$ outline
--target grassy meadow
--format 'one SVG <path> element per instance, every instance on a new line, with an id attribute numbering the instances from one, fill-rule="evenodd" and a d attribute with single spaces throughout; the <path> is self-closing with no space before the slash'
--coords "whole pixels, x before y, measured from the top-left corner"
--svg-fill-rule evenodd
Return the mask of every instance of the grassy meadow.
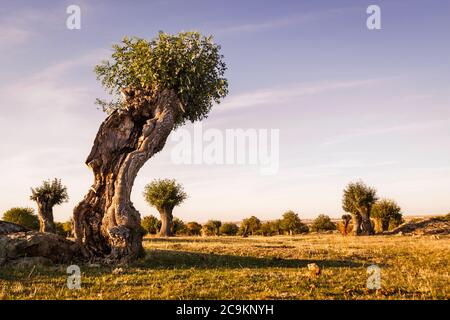
<path id="1" fill-rule="evenodd" d="M 132 265 L 108 267 L 93 265 L 82 265 L 82 288 L 78 290 L 69 290 L 66 285 L 67 277 L 66 266 L 30 268 L 0 268 L 0 299 L 450 299 L 450 236 L 394 236 L 346 237 L 336 234 L 309 234 L 310 235 L 262 237 L 177 237 L 166 239 L 147 236 L 144 241 L 147 256 Z M 371 263 L 381 266 L 382 289 L 374 291 L 366 289 L 367 274 L 366 269 Z M 318 276 L 311 275 L 307 267 L 307 263 L 316 263 L 322 270 Z"/>

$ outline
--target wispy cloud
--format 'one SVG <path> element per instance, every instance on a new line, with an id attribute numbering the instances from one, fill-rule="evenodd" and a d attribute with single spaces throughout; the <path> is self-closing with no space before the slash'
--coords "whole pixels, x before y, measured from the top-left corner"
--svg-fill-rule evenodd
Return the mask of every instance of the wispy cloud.
<path id="1" fill-rule="evenodd" d="M 339 9 L 332 9 L 324 11 L 310 12 L 294 15 L 284 17 L 261 22 L 249 23 L 240 24 L 240 25 L 229 26 L 217 29 L 214 33 L 217 35 L 227 35 L 259 32 L 271 30 L 279 29 L 319 20 L 341 15 L 353 8 L 341 8 Z"/>
<path id="2" fill-rule="evenodd" d="M 329 82 L 296 84 L 280 88 L 281 87 L 257 90 L 232 96 L 226 99 L 217 110 L 224 112 L 238 108 L 246 108 L 263 105 L 286 102 L 287 101 L 304 96 L 318 94 L 334 90 L 349 89 L 353 88 L 373 85 L 380 82 L 380 79 L 372 79 L 368 80 L 342 81 Z"/>
<path id="3" fill-rule="evenodd" d="M 382 135 L 386 134 L 410 132 L 420 130 L 425 130 L 431 128 L 435 128 L 439 126 L 448 126 L 450 122 L 450 119 L 440 119 L 436 120 L 432 120 L 423 122 L 415 122 L 380 128 L 370 128 L 363 130 L 359 130 L 353 131 L 345 134 L 337 135 L 321 144 L 325 146 L 336 144 L 344 143 L 354 140 L 352 139 L 363 138 L 370 136 Z"/>

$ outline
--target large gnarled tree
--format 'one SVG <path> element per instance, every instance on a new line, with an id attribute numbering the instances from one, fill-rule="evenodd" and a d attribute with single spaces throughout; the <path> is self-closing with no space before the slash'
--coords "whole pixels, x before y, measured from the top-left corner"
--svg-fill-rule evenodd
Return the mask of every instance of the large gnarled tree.
<path id="1" fill-rule="evenodd" d="M 157 209 L 160 214 L 161 222 L 160 236 L 167 237 L 174 235 L 173 229 L 173 214 L 172 214 L 174 207 L 182 203 L 187 197 L 187 195 L 184 191 L 182 185 L 171 179 L 159 179 L 153 181 L 145 186 L 145 190 L 143 194 L 146 201 Z"/>
<path id="2" fill-rule="evenodd" d="M 31 194 L 30 199 L 36 202 L 38 207 L 38 214 L 40 226 L 39 231 L 41 232 L 56 233 L 54 220 L 53 213 L 53 208 L 55 205 L 59 205 L 68 200 L 67 188 L 63 185 L 62 186 L 61 180 L 55 178 L 54 180 L 43 181 L 42 185 L 35 188 L 31 188 L 32 196 Z"/>
<path id="3" fill-rule="evenodd" d="M 368 186 L 361 181 L 348 184 L 344 191 L 342 203 L 343 210 L 351 214 L 353 222 L 353 231 L 354 235 L 372 235 L 374 232 L 370 218 L 372 207 L 377 200 L 376 191 L 374 188 Z"/>
<path id="4" fill-rule="evenodd" d="M 207 116 L 214 102 L 219 102 L 227 93 L 227 81 L 223 76 L 226 68 L 218 45 L 214 44 L 211 37 L 204 37 L 194 31 L 172 35 L 161 33 L 152 41 L 136 38 L 125 38 L 120 45 L 114 45 L 111 59 L 98 65 L 95 70 L 104 87 L 114 96 L 111 102 L 97 101 L 109 115 L 101 125 L 86 163 L 94 172 L 94 183 L 83 200 L 74 209 L 75 235 L 78 243 L 82 245 L 87 256 L 105 258 L 109 260 L 130 260 L 139 256 L 142 252 L 142 234 L 140 228 L 140 216 L 130 200 L 133 183 L 138 172 L 147 160 L 162 149 L 171 131 L 188 120 L 193 122 L 201 120 Z"/>

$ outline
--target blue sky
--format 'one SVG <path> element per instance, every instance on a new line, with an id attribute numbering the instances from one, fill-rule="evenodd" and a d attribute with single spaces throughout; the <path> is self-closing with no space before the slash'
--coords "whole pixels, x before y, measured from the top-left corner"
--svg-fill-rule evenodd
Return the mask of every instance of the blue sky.
<path id="1" fill-rule="evenodd" d="M 379 195 L 397 200 L 405 214 L 438 214 L 450 211 L 450 40 L 450 2 L 444 1 L 194 1 L 3 1 L 0 10 L 0 92 L 2 96 L 0 119 L 0 134 L 2 145 L 0 152 L 0 212 L 14 206 L 36 206 L 28 199 L 30 186 L 38 185 L 44 178 L 60 177 L 69 188 L 70 202 L 55 208 L 55 218 L 62 221 L 68 219 L 75 204 L 80 201 L 92 182 L 92 173 L 83 165 L 99 126 L 105 115 L 94 106 L 94 98 L 106 96 L 92 72 L 93 66 L 110 55 L 110 47 L 124 36 L 154 37 L 160 29 L 172 34 L 185 29 L 215 35 L 227 63 L 230 94 L 221 105 L 215 106 L 203 127 L 223 130 L 235 128 L 280 129 L 280 169 L 277 175 L 262 176 L 254 166 L 178 165 L 171 163 L 170 156 L 174 143 L 169 141 L 165 149 L 148 162 L 137 178 L 132 199 L 142 214 L 157 213 L 143 201 L 141 193 L 145 184 L 154 178 L 166 177 L 175 178 L 183 183 L 190 198 L 173 213 L 185 220 L 239 220 L 245 216 L 256 215 L 264 219 L 276 218 L 287 209 L 295 210 L 305 219 L 322 213 L 340 217 L 342 190 L 348 182 L 361 179 L 377 188 Z M 366 28 L 366 8 L 370 3 L 381 6 L 382 29 L 371 31 Z M 81 30 L 67 30 L 65 8 L 73 3 L 81 7 Z"/>

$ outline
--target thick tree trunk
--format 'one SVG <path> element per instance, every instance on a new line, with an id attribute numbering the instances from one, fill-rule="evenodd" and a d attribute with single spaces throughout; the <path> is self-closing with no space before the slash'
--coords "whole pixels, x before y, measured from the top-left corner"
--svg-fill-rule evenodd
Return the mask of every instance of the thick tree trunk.
<path id="1" fill-rule="evenodd" d="M 365 208 L 360 211 L 361 216 L 361 235 L 372 235 L 375 233 L 374 232 L 370 217 L 370 209 L 367 208 Z"/>
<path id="2" fill-rule="evenodd" d="M 360 215 L 361 214 L 355 213 L 353 215 L 352 213 L 353 229 L 352 231 L 353 235 L 360 235 L 361 233 L 361 225 L 362 219 Z"/>
<path id="3" fill-rule="evenodd" d="M 56 233 L 53 215 L 53 206 L 47 201 L 40 201 L 38 200 L 37 202 L 40 227 L 39 231 L 42 232 L 52 233 Z"/>
<path id="4" fill-rule="evenodd" d="M 136 258 L 142 253 L 142 237 L 140 229 L 140 214 L 134 207 L 130 199 L 131 192 L 136 175 L 145 162 L 164 147 L 167 137 L 173 129 L 180 103 L 174 91 L 164 90 L 154 94 L 145 93 L 139 90 L 127 89 L 123 91 L 125 96 L 127 109 L 120 111 L 114 111 L 101 125 L 90 154 L 85 162 L 94 172 L 94 183 L 83 200 L 74 208 L 74 231 L 77 242 L 82 244 L 86 255 L 93 257 L 106 258 L 105 261 L 118 261 L 127 262 Z"/>
<path id="5" fill-rule="evenodd" d="M 168 208 L 164 209 L 160 209 L 159 211 L 161 220 L 161 227 L 159 235 L 162 237 L 168 237 L 173 236 L 172 227 L 173 217 L 172 213 L 172 209 Z"/>

